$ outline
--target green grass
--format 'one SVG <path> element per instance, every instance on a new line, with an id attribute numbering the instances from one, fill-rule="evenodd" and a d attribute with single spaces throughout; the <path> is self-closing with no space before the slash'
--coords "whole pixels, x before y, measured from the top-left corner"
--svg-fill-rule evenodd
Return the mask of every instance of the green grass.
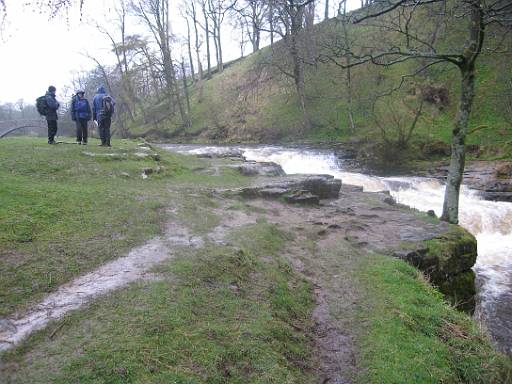
<path id="1" fill-rule="evenodd" d="M 381 256 L 371 256 L 363 265 L 362 281 L 368 289 L 369 314 L 365 311 L 361 311 L 361 321 L 365 324 L 364 331 L 360 336 L 361 346 L 361 362 L 365 369 L 360 375 L 360 383 L 424 384 L 429 383 L 509 383 L 512 378 L 512 364 L 509 359 L 495 352 L 490 342 L 477 327 L 476 323 L 468 316 L 455 310 L 443 301 L 442 295 L 431 287 L 417 270 L 401 261 Z"/>
<path id="2" fill-rule="evenodd" d="M 156 268 L 163 280 L 154 282 L 143 282 L 99 300 L 83 311 L 76 312 L 58 324 L 54 324 L 45 331 L 40 332 L 21 348 L 5 356 L 4 372 L 8 381 L 20 383 L 218 383 L 315 383 L 309 332 L 311 325 L 310 315 L 314 302 L 310 285 L 292 272 L 290 267 L 277 256 L 289 237 L 274 226 L 263 222 L 239 229 L 232 237 L 233 246 L 208 246 L 196 252 L 184 248 L 178 259 Z M 59 326 L 58 337 L 48 337 Z"/>
<path id="3" fill-rule="evenodd" d="M 222 171 L 218 177 L 194 172 L 193 167 L 203 164 L 202 161 L 160 151 L 161 161 L 136 158 L 137 141 L 115 141 L 113 149 L 97 148 L 93 141 L 90 146 L 64 145 L 50 146 L 38 139 L 13 138 L 0 140 L 0 180 L 0 265 L 0 316 L 9 314 L 56 288 L 73 277 L 95 268 L 109 260 L 122 255 L 129 249 L 159 233 L 168 215 L 170 188 L 193 184 L 197 186 L 236 185 L 244 179 L 230 170 Z M 100 154 L 108 152 L 117 154 L 116 159 L 85 156 L 84 151 Z M 141 177 L 142 169 L 150 167 L 156 169 L 160 166 L 160 173 L 153 173 L 145 180 Z"/>

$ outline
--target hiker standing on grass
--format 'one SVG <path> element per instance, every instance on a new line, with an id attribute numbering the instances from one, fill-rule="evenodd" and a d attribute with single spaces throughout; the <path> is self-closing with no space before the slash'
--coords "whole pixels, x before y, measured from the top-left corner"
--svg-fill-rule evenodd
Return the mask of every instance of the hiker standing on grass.
<path id="1" fill-rule="evenodd" d="M 94 97 L 93 102 L 93 118 L 97 123 L 101 142 L 100 146 L 111 146 L 110 141 L 110 133 L 111 119 L 114 112 L 115 101 L 111 96 L 107 94 L 103 86 L 100 86 L 97 91 L 97 93 Z"/>
<path id="2" fill-rule="evenodd" d="M 88 122 L 91 118 L 91 109 L 90 105 L 88 101 L 85 97 L 85 92 L 82 90 L 77 90 L 75 96 L 73 96 L 71 104 L 71 114 L 72 120 L 76 122 L 77 134 L 77 144 L 87 145 L 88 136 Z"/>
<path id="3" fill-rule="evenodd" d="M 47 91 L 45 95 L 46 109 L 46 117 L 48 128 L 48 144 L 56 144 L 55 140 L 55 136 L 57 132 L 57 122 L 58 118 L 57 111 L 60 105 L 56 99 L 56 88 L 53 86 L 49 86 Z"/>

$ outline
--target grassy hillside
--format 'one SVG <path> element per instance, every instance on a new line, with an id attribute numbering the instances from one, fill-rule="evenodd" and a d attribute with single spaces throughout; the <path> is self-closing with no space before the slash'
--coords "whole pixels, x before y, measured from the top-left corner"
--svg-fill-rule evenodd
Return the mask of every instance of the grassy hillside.
<path id="1" fill-rule="evenodd" d="M 421 91 L 426 87 L 446 93 L 448 97 L 440 102 L 426 101 L 412 139 L 413 148 L 421 148 L 425 154 L 441 153 L 447 149 L 442 145 L 450 142 L 452 126 L 458 103 L 459 85 L 459 73 L 454 65 L 444 64 L 433 66 L 414 78 L 407 78 L 401 89 L 375 102 L 376 95 L 388 91 L 399 84 L 402 76 L 416 71 L 424 62 L 411 60 L 396 66 L 384 67 L 368 64 L 352 69 L 353 107 L 356 130 L 352 132 L 349 125 L 346 80 L 347 72 L 326 59 L 326 55 L 332 55 L 332 46 L 343 37 L 341 25 L 335 18 L 317 25 L 313 36 L 307 44 L 311 57 L 319 59 L 306 66 L 306 91 L 313 128 L 308 132 L 301 132 L 302 121 L 293 81 L 274 65 L 290 68 L 281 42 L 266 48 L 229 66 L 224 72 L 191 87 L 191 113 L 192 127 L 176 137 L 178 121 L 164 117 L 167 107 L 163 104 L 148 113 L 164 118 L 157 124 L 145 124 L 139 119 L 130 128 L 132 134 L 170 140 L 259 141 L 382 141 L 381 130 L 385 128 L 388 138 L 396 138 L 398 127 L 407 130 L 413 119 L 413 109 L 419 105 Z M 495 31 L 489 30 L 484 51 L 478 61 L 476 96 L 471 122 L 471 129 L 479 128 L 467 140 L 473 155 L 488 158 L 509 158 L 512 154 L 512 131 L 509 123 L 512 118 L 512 62 L 510 54 L 488 52 L 496 43 Z M 357 24 L 348 26 L 349 39 L 354 46 L 371 46 L 388 44 L 395 36 L 391 33 Z M 439 33 L 440 46 L 460 49 L 466 35 L 466 20 L 442 28 Z M 434 20 L 425 14 L 421 22 L 425 31 L 433 29 Z"/>

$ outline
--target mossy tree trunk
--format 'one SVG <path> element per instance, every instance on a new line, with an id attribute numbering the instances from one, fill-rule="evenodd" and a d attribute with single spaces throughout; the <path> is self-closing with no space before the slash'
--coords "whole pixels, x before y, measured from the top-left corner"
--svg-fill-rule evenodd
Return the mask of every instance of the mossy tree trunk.
<path id="1" fill-rule="evenodd" d="M 459 66 L 461 74 L 461 92 L 458 110 L 452 136 L 451 157 L 444 198 L 443 211 L 441 219 L 454 224 L 458 223 L 459 205 L 459 197 L 460 187 L 462 183 L 465 164 L 465 155 L 466 149 L 465 142 L 468 131 L 469 121 L 474 99 L 475 91 L 475 63 L 482 49 L 485 33 L 485 29 L 484 18 L 481 0 L 473 0 L 470 5 L 471 9 L 469 32 L 469 39 L 462 56 L 462 60 Z"/>

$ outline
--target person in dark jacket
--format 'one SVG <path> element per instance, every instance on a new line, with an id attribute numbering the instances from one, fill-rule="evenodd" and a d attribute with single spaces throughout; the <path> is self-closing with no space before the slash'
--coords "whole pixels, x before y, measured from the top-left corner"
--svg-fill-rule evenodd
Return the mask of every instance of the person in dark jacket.
<path id="1" fill-rule="evenodd" d="M 90 105 L 88 101 L 85 97 L 85 92 L 82 90 L 77 90 L 76 95 L 72 98 L 71 109 L 71 114 L 72 120 L 76 122 L 77 134 L 77 144 L 81 144 L 86 145 L 88 137 L 88 122 L 91 118 L 91 109 Z"/>
<path id="2" fill-rule="evenodd" d="M 100 86 L 97 91 L 97 93 L 94 97 L 93 102 L 93 118 L 97 123 L 101 142 L 100 146 L 111 146 L 110 141 L 110 133 L 111 119 L 114 112 L 115 101 L 111 96 L 107 94 L 103 86 Z"/>
<path id="3" fill-rule="evenodd" d="M 56 144 L 55 140 L 55 136 L 57 132 L 58 127 L 57 126 L 57 122 L 58 118 L 57 111 L 60 105 L 56 99 L 56 88 L 53 86 L 49 86 L 47 91 L 45 95 L 45 99 L 47 108 L 46 118 L 48 126 L 48 144 Z"/>

